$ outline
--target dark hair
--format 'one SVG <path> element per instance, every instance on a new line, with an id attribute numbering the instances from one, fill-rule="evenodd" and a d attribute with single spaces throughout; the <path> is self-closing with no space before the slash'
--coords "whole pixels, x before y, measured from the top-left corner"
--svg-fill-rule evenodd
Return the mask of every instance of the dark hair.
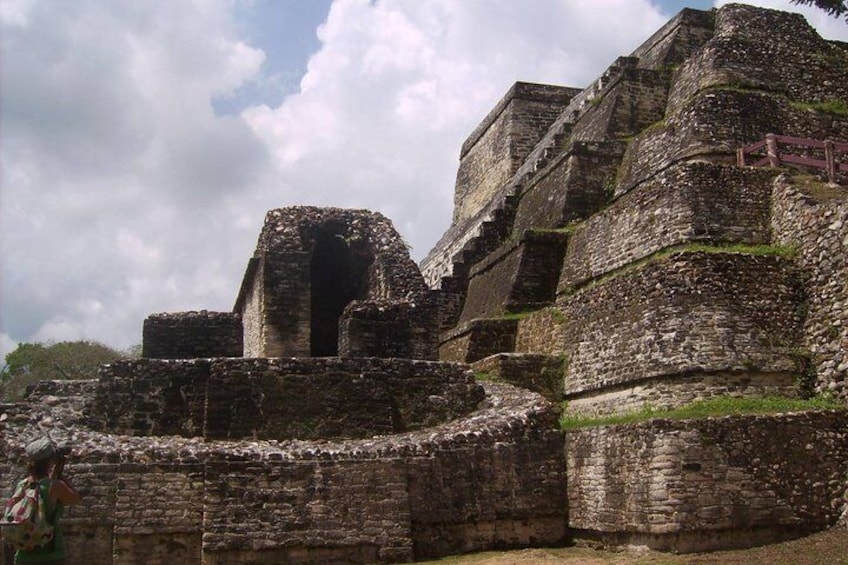
<path id="1" fill-rule="evenodd" d="M 27 465 L 27 472 L 34 478 L 40 478 L 47 477 L 49 472 L 52 461 L 52 457 L 48 459 L 42 460 L 34 462 L 30 460 Z"/>

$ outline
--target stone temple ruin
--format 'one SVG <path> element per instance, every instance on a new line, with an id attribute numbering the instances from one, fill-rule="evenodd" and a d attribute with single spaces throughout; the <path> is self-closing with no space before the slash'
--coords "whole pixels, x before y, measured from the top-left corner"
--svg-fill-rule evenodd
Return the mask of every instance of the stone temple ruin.
<path id="1" fill-rule="evenodd" d="M 269 211 L 231 312 L 152 314 L 143 325 L 143 358 L 104 366 L 97 381 L 41 382 L 22 403 L 0 406 L 7 415 L 0 471 L 3 485 L 18 474 L 24 444 L 41 429 L 76 446 L 71 471 L 86 500 L 66 513 L 67 535 L 75 563 L 339 563 L 404 562 L 475 550 L 582 542 L 688 551 L 747 546 L 793 537 L 848 522 L 848 410 L 835 410 L 635 423 L 559 430 L 559 405 L 569 414 L 602 415 L 673 406 L 718 395 L 744 396 L 829 394 L 848 404 L 848 157 L 830 168 L 839 184 L 821 182 L 815 170 L 737 166 L 736 151 L 771 134 L 836 142 L 837 150 L 848 140 L 848 44 L 821 39 L 800 16 L 736 4 L 708 12 L 684 9 L 629 56 L 619 58 L 585 90 L 517 82 L 462 145 L 453 224 L 418 268 L 387 218 L 364 211 L 295 207 Z M 798 149 L 806 159 L 822 159 L 820 147 Z"/>

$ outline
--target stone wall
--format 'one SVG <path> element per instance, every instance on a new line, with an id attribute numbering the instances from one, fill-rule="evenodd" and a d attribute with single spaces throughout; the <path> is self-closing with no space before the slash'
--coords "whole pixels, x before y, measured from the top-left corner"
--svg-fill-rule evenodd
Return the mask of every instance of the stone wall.
<path id="1" fill-rule="evenodd" d="M 646 127 L 664 118 L 671 71 L 628 67 L 616 76 L 604 90 L 603 95 L 593 100 L 591 108 L 575 123 L 571 136 L 571 140 L 593 141 L 625 138 L 636 134 Z"/>
<path id="2" fill-rule="evenodd" d="M 571 234 L 559 284 L 559 292 L 565 292 L 590 280 L 668 247 L 695 242 L 716 244 L 727 243 L 762 244 L 769 242 L 769 224 L 771 181 L 775 173 L 769 169 L 748 169 L 705 163 L 684 163 L 667 169 L 616 200 L 612 205 L 581 224 Z"/>
<path id="3" fill-rule="evenodd" d="M 513 233 L 519 235 L 530 229 L 555 229 L 563 227 L 572 222 L 587 218 L 607 204 L 612 195 L 617 172 L 626 144 L 619 141 L 600 142 L 573 142 L 563 154 L 552 159 L 549 165 L 530 180 L 520 196 L 513 226 Z"/>
<path id="4" fill-rule="evenodd" d="M 473 411 L 483 394 L 464 367 L 453 364 L 395 359 L 270 359 L 264 358 L 169 361 L 142 360 L 118 362 L 102 368 L 94 404 L 86 410 L 89 425 L 101 431 L 135 436 L 168 435 L 214 439 L 314 439 L 334 437 L 361 437 L 414 430 L 458 417 Z"/>
<path id="5" fill-rule="evenodd" d="M 166 360 L 141 359 L 117 362 L 101 367 L 97 386 L 92 395 L 92 404 L 84 407 L 90 418 L 89 424 L 95 429 L 105 430 L 128 435 L 174 435 L 186 437 L 202 437 L 206 432 L 206 413 L 207 391 L 211 373 L 212 359 Z M 239 359 L 236 363 L 246 362 Z"/>
<path id="6" fill-rule="evenodd" d="M 772 256 L 758 256 L 735 253 L 697 253 L 672 254 L 559 299 L 557 306 L 565 319 L 563 333 L 567 340 L 562 350 L 568 360 L 565 376 L 565 395 L 599 393 L 609 388 L 662 376 L 731 371 L 743 378 L 753 372 L 795 375 L 800 371 L 795 349 L 800 343 L 802 315 L 798 308 L 801 295 L 800 282 L 791 261 Z"/>
<path id="7" fill-rule="evenodd" d="M 553 402 L 559 402 L 562 397 L 563 378 L 565 363 L 564 357 L 529 353 L 499 353 L 477 361 L 471 365 L 478 378 L 504 382 L 536 392 Z"/>
<path id="8" fill-rule="evenodd" d="M 558 273 L 561 267 L 567 234 L 554 232 L 527 232 L 520 241 L 508 243 L 479 263 L 471 270 L 467 295 L 460 318 L 460 323 L 471 319 L 499 317 L 508 312 L 518 312 L 554 302 Z"/>
<path id="9" fill-rule="evenodd" d="M 715 35 L 679 67 L 673 77 L 665 119 L 635 139 L 625 159 L 617 194 L 625 192 L 635 184 L 677 160 L 694 157 L 731 158 L 734 149 L 762 139 L 769 133 L 821 139 L 846 139 L 847 130 L 844 116 L 811 111 L 809 103 L 847 99 L 848 53 L 833 42 L 824 41 L 799 15 L 741 5 L 727 5 L 716 11 Z"/>
<path id="10" fill-rule="evenodd" d="M 167 562 L 234 564 L 240 563 L 401 562 L 487 548 L 560 544 L 567 539 L 565 474 L 562 432 L 554 430 L 556 414 L 540 396 L 504 385 L 486 384 L 488 404 L 468 416 L 418 432 L 346 441 L 204 441 L 198 438 L 124 437 L 94 432 L 81 427 L 55 426 L 54 441 L 72 441 L 75 449 L 66 471 L 83 494 L 83 504 L 69 508 L 63 521 L 69 542 L 70 562 L 125 564 Z M 33 396 L 30 403 L 2 407 L 10 416 L 0 463 L 0 482 L 5 488 L 20 469 L 24 445 L 39 432 L 33 424 L 55 418 L 43 398 Z"/>
<path id="11" fill-rule="evenodd" d="M 566 345 L 569 339 L 566 333 L 567 328 L 565 316 L 560 308 L 556 306 L 549 306 L 527 314 L 519 319 L 517 323 L 514 351 L 518 353 L 535 353 L 553 356 L 560 356 L 564 354 Z"/>
<path id="12" fill-rule="evenodd" d="M 633 139 L 623 159 L 615 195 L 622 194 L 677 161 L 688 159 L 704 159 L 734 163 L 736 149 L 764 139 L 767 133 L 819 139 L 848 139 L 848 120 L 843 115 L 809 109 L 793 104 L 783 96 L 763 91 L 742 90 L 731 87 L 716 87 L 701 91 L 686 100 L 679 110 L 668 110 L 666 119 L 647 129 Z"/>
<path id="13" fill-rule="evenodd" d="M 195 312 L 168 313 L 152 314 L 144 321 L 143 334 L 142 356 L 147 358 L 164 359 L 178 359 L 212 357 L 241 357 L 243 352 L 243 331 L 241 317 L 234 313 L 211 312 L 205 311 Z"/>
<path id="14" fill-rule="evenodd" d="M 241 304 L 240 308 L 243 330 L 243 353 L 245 357 L 256 357 L 266 350 L 263 317 L 264 310 L 262 281 L 264 280 L 264 263 L 260 258 L 252 257 L 248 262 L 241 289 L 236 302 L 236 308 Z"/>
<path id="15" fill-rule="evenodd" d="M 274 356 L 311 356 L 311 290 L 309 276 L 309 254 L 304 252 L 278 252 L 265 251 L 253 258 L 260 264 L 253 272 L 253 279 L 244 281 L 242 289 L 250 289 L 241 294 L 235 309 L 249 321 L 250 333 L 245 333 L 244 354 L 251 357 Z"/>
<path id="16" fill-rule="evenodd" d="M 408 467 L 408 484 L 414 555 L 417 560 L 490 548 L 526 547 L 563 544 L 569 538 L 566 523 L 567 510 L 562 432 L 553 429 L 554 419 L 552 411 L 549 419 L 542 427 L 532 423 L 529 430 L 516 429 L 502 434 L 498 439 L 478 435 L 475 429 L 466 430 L 463 437 L 450 448 L 438 451 L 431 457 L 419 457 L 411 460 Z M 497 384 L 488 384 L 489 390 Z"/>
<path id="17" fill-rule="evenodd" d="M 669 105 L 672 112 L 681 107 L 696 93 L 710 86 L 723 85 L 759 89 L 781 94 L 795 101 L 806 102 L 848 99 L 848 53 L 822 38 L 806 21 L 802 15 L 774 10 L 764 10 L 741 4 L 733 4 L 716 11 L 714 36 L 692 57 L 679 68 L 670 94 Z"/>
<path id="18" fill-rule="evenodd" d="M 557 304 L 518 319 L 514 352 L 562 357 L 566 360 L 563 376 L 569 413 L 606 414 L 637 410 L 643 406 L 671 407 L 723 394 L 749 396 L 774 395 L 793 397 L 799 393 L 798 384 L 808 369 L 807 355 L 803 353 L 801 329 L 804 314 L 802 286 L 790 259 L 737 254 L 676 253 L 587 286 L 582 292 L 561 295 Z"/>
<path id="19" fill-rule="evenodd" d="M 693 402 L 724 396 L 749 398 L 770 397 L 797 398 L 799 394 L 799 379 L 806 360 L 801 358 L 796 361 L 799 367 L 797 371 L 761 371 L 755 368 L 713 372 L 700 371 L 649 378 L 607 387 L 602 390 L 574 394 L 567 397 L 567 411 L 569 415 L 600 416 L 641 411 L 646 405 L 656 409 L 673 408 Z"/>
<path id="20" fill-rule="evenodd" d="M 569 524 L 578 538 L 598 539 L 610 546 L 647 546 L 655 549 L 687 552 L 756 545 L 794 537 L 835 524 L 845 504 L 845 470 L 848 465 L 848 411 L 799 413 L 774 416 L 732 416 L 685 421 L 655 420 L 644 423 L 573 430 L 566 433 L 568 480 Z"/>
<path id="21" fill-rule="evenodd" d="M 714 11 L 703 11 L 684 8 L 633 52 L 632 56 L 638 58 L 640 68 L 661 69 L 670 69 L 684 61 L 714 35 Z"/>
<path id="22" fill-rule="evenodd" d="M 806 314 L 804 329 L 804 347 L 810 351 L 816 376 L 814 387 L 816 392 L 833 394 L 848 404 L 848 281 L 848 191 L 844 188 L 828 186 L 809 178 L 781 176 L 774 185 L 772 225 L 775 239 L 782 244 L 797 246 L 799 251 L 797 260 L 804 272 L 807 299 L 804 303 Z"/>
<path id="23" fill-rule="evenodd" d="M 464 143 L 460 155 L 460 164 L 456 181 L 453 224 L 457 223 L 473 216 L 491 200 L 512 176 L 528 154 L 569 101 L 580 90 L 572 88 L 517 82 L 510 89 L 503 98 Z"/>
<path id="24" fill-rule="evenodd" d="M 469 276 L 467 296 L 459 319 L 460 323 L 470 321 L 471 319 L 500 317 L 506 313 L 506 304 L 515 282 L 522 258 L 522 249 L 519 242 L 509 242 L 490 255 L 484 260 L 476 264 Z"/>
<path id="25" fill-rule="evenodd" d="M 439 306 L 437 299 L 430 297 L 422 297 L 418 302 L 401 301 L 355 301 L 347 306 L 340 321 L 339 334 L 339 357 L 373 357 L 436 360 L 438 358 Z"/>
<path id="26" fill-rule="evenodd" d="M 443 360 L 470 363 L 500 352 L 514 351 L 518 319 L 501 318 L 499 319 L 476 319 L 441 335 L 439 351 L 439 358 Z"/>

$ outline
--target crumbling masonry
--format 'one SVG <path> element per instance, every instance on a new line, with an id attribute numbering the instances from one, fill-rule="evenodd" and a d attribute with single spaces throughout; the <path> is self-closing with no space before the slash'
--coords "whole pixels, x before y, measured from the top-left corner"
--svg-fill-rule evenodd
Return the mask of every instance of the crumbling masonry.
<path id="1" fill-rule="evenodd" d="M 823 40 L 797 15 L 735 4 L 708 12 L 683 10 L 630 55 L 619 58 L 585 90 L 517 82 L 461 147 L 453 224 L 418 268 L 387 218 L 364 211 L 296 207 L 269 211 L 232 311 L 153 314 L 144 323 L 143 359 L 106 365 L 97 381 L 43 382 L 20 404 L 0 406 L 9 417 L 1 442 L 0 479 L 5 486 L 18 474 L 24 444 L 42 428 L 76 446 L 71 471 L 86 500 L 67 513 L 67 536 L 74 561 L 97 563 L 396 563 L 481 549 L 596 541 L 608 546 L 640 545 L 677 552 L 757 545 L 848 523 L 848 410 L 837 410 L 598 426 L 563 432 L 556 426 L 561 402 L 569 414 L 605 415 L 651 406 L 671 407 L 719 395 L 741 396 L 830 394 L 848 406 L 848 197 L 843 185 L 824 184 L 814 170 L 737 167 L 734 151 L 771 134 L 848 141 L 848 44 Z"/>

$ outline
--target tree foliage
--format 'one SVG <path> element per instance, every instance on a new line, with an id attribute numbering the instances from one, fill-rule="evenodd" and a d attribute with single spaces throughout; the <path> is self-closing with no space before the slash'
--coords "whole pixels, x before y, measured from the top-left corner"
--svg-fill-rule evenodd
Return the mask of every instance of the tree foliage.
<path id="1" fill-rule="evenodd" d="M 844 14 L 846 18 L 846 22 L 848 22 L 848 0 L 791 0 L 792 4 L 814 6 L 826 12 L 827 14 L 838 18 Z"/>
<path id="2" fill-rule="evenodd" d="M 98 369 L 101 365 L 132 356 L 127 352 L 120 352 L 100 343 L 87 341 L 66 342 L 54 343 L 22 343 L 14 350 L 6 355 L 5 365 L 0 372 L 0 396 L 10 401 L 18 400 L 23 397 L 27 386 L 41 380 L 93 379 L 97 377 Z"/>

